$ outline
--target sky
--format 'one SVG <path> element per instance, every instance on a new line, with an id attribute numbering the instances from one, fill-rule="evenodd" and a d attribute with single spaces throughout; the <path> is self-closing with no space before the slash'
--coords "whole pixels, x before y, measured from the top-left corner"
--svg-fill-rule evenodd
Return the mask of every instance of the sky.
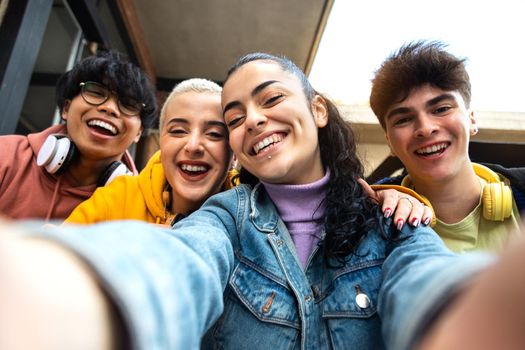
<path id="1" fill-rule="evenodd" d="M 351 104 L 367 104 L 370 91 L 370 83 L 374 72 L 385 58 L 406 42 L 422 39 L 441 40 L 447 43 L 450 53 L 467 58 L 467 70 L 471 78 L 472 92 L 471 107 L 475 110 L 525 112 L 525 0 L 442 0 L 438 1 L 418 0 L 358 0 L 335 0 L 309 76 L 314 88 L 341 102 Z"/>

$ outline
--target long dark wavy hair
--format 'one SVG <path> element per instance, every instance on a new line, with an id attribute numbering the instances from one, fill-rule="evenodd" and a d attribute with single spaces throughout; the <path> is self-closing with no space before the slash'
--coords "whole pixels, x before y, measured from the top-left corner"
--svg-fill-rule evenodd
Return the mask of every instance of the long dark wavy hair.
<path id="1" fill-rule="evenodd" d="M 337 107 L 328 99 L 315 91 L 302 71 L 292 61 L 285 57 L 279 57 L 264 53 L 251 53 L 239 59 L 229 70 L 225 81 L 242 66 L 252 61 L 261 60 L 277 63 L 283 70 L 292 74 L 298 78 L 302 85 L 306 99 L 309 103 L 317 94 L 325 99 L 328 111 L 328 124 L 323 128 L 318 129 L 318 139 L 323 165 L 330 170 L 330 177 L 324 202 L 326 206 L 325 212 L 324 223 L 326 234 L 324 239 L 321 243 L 326 262 L 333 257 L 342 263 L 349 257 L 369 230 L 377 227 L 380 221 L 377 206 L 368 199 L 357 179 L 363 177 L 363 166 L 357 156 L 354 132 L 348 123 L 343 120 Z M 240 179 L 241 183 L 247 183 L 253 186 L 260 181 L 255 176 L 244 169 L 241 169 Z"/>

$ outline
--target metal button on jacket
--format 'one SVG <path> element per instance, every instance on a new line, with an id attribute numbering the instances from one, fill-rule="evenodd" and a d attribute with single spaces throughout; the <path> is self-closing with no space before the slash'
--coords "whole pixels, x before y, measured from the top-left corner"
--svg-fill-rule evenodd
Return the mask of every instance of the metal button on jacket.
<path id="1" fill-rule="evenodd" d="M 364 293 L 360 293 L 356 295 L 355 300 L 358 306 L 363 309 L 368 308 L 370 305 L 370 301 L 369 297 L 365 294 Z"/>

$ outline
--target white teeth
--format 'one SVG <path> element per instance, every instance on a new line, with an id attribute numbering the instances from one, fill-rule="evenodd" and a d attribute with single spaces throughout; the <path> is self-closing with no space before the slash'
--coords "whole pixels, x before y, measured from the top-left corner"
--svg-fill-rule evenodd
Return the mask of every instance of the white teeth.
<path id="1" fill-rule="evenodd" d="M 421 154 L 427 154 L 434 153 L 447 147 L 447 145 L 446 143 L 442 143 L 442 144 L 433 145 L 433 146 L 426 147 L 422 149 L 417 150 L 416 153 Z"/>
<path id="2" fill-rule="evenodd" d="M 259 153 L 259 151 L 272 144 L 282 141 L 282 136 L 278 134 L 274 134 L 270 136 L 257 143 L 253 148 L 255 154 Z"/>
<path id="3" fill-rule="evenodd" d="M 205 166 L 199 165 L 194 165 L 182 164 L 181 168 L 186 171 L 193 172 L 198 172 L 205 171 L 207 170 Z"/>
<path id="4" fill-rule="evenodd" d="M 118 134 L 117 133 L 117 129 L 113 126 L 110 124 L 100 120 L 95 120 L 90 120 L 88 123 L 88 125 L 93 126 L 97 126 L 107 130 L 113 134 L 114 135 Z"/>

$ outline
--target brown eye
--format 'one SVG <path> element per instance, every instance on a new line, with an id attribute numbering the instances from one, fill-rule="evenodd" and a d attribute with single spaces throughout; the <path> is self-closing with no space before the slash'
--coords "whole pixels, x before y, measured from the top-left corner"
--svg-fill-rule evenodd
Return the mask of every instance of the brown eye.
<path id="1" fill-rule="evenodd" d="M 104 98 L 105 96 L 105 95 L 104 91 L 96 89 L 90 90 L 88 90 L 86 89 L 85 93 L 90 96 L 96 98 Z"/>
<path id="2" fill-rule="evenodd" d="M 127 115 L 139 115 L 142 109 L 142 105 L 138 102 L 134 100 L 130 99 L 131 100 L 123 101 L 118 101 L 121 112 Z"/>
<path id="3" fill-rule="evenodd" d="M 185 134 L 187 132 L 183 129 L 177 128 L 175 129 L 170 129 L 168 132 L 169 134 L 174 135 L 176 136 Z"/>
<path id="4" fill-rule="evenodd" d="M 284 96 L 285 95 L 279 94 L 278 94 L 271 97 L 267 100 L 265 101 L 264 105 L 271 105 L 278 101 L 278 100 Z"/>
<path id="5" fill-rule="evenodd" d="M 435 114 L 440 114 L 448 112 L 452 107 L 448 106 L 443 106 L 436 108 L 434 111 Z"/>
<path id="6" fill-rule="evenodd" d="M 398 125 L 402 125 L 409 122 L 411 119 L 411 117 L 409 116 L 403 116 L 394 120 L 394 121 L 393 125 L 397 126 Z"/>
<path id="7" fill-rule="evenodd" d="M 240 115 L 235 117 L 227 123 L 227 125 L 229 128 L 234 127 L 239 124 L 244 117 L 243 115 Z"/>
<path id="8" fill-rule="evenodd" d="M 207 135 L 211 137 L 213 139 L 220 139 L 224 138 L 225 135 L 223 133 L 216 131 L 210 131 L 212 132 L 208 132 Z"/>
<path id="9" fill-rule="evenodd" d="M 81 88 L 81 94 L 85 101 L 89 103 L 94 105 L 98 105 L 104 103 L 109 96 L 110 92 L 104 85 L 94 82 L 87 81 L 89 82 L 84 82 L 80 84 Z"/>

